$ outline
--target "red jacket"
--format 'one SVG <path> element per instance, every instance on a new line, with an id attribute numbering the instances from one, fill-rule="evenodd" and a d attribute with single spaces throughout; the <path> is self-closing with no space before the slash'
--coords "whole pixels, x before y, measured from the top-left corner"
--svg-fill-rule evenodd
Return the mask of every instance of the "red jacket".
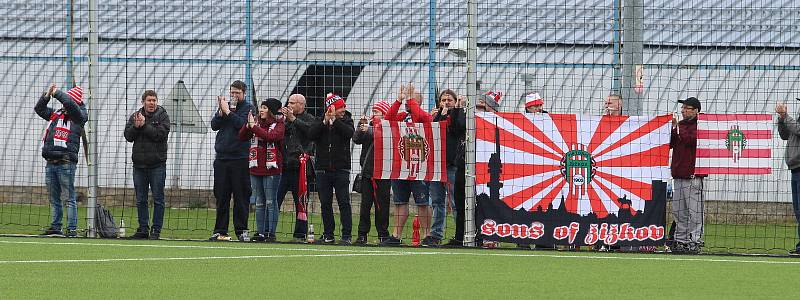
<path id="1" fill-rule="evenodd" d="M 411 118 L 414 123 L 429 123 L 433 121 L 432 115 L 421 109 L 419 103 L 414 99 L 408 99 L 406 103 L 406 108 L 411 114 Z M 384 119 L 390 121 L 402 121 L 406 118 L 407 114 L 406 112 L 398 112 L 401 105 L 401 101 L 396 100 L 392 105 L 387 113 L 385 114 Z"/>
<path id="2" fill-rule="evenodd" d="M 671 135 L 670 146 L 673 150 L 671 164 L 671 173 L 673 178 L 688 179 L 695 174 L 695 166 L 697 143 L 697 117 L 689 120 L 681 120 L 678 124 L 678 130 L 672 128 Z"/>
<path id="3" fill-rule="evenodd" d="M 255 154 L 258 166 L 250 168 L 250 174 L 257 176 L 268 176 L 281 174 L 283 165 L 283 159 L 282 154 L 285 125 L 282 115 L 281 118 L 277 119 L 273 117 L 268 118 L 265 122 L 259 119 L 257 125 L 250 128 L 246 125 L 242 126 L 239 132 L 239 140 L 249 140 L 255 137 L 259 138 L 257 147 L 251 147 L 251 156 Z M 277 168 L 266 168 L 267 156 L 267 147 L 268 143 L 274 143 L 276 156 Z M 274 128 L 269 128 L 274 124 Z"/>

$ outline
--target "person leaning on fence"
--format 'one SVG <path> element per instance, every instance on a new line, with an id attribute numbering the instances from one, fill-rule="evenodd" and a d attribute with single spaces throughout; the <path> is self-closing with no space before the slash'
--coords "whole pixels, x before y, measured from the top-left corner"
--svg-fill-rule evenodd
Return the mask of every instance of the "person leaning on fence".
<path id="1" fill-rule="evenodd" d="M 673 218 L 676 222 L 675 239 L 674 247 L 670 250 L 674 253 L 699 253 L 702 245 L 703 225 L 703 175 L 695 175 L 695 165 L 697 142 L 697 116 L 701 108 L 701 103 L 697 98 L 692 97 L 679 101 L 682 105 L 681 113 L 683 119 L 679 121 L 673 117 L 670 146 L 673 150 L 670 168 L 674 183 L 674 190 L 672 205 Z"/>
<path id="2" fill-rule="evenodd" d="M 37 102 L 34 109 L 38 116 L 48 121 L 41 143 L 41 155 L 46 160 L 45 179 L 48 189 L 52 220 L 50 225 L 43 235 L 63 235 L 62 228 L 63 204 L 66 201 L 67 211 L 67 237 L 77 237 L 77 214 L 76 195 L 74 183 L 81 137 L 84 125 L 88 119 L 88 114 L 82 98 L 82 89 L 77 85 L 65 93 L 57 88 L 53 83 Z M 47 106 L 52 96 L 63 105 L 60 109 L 55 110 Z"/>
<path id="3" fill-rule="evenodd" d="M 430 191 L 433 210 L 433 219 L 431 233 L 427 240 L 423 240 L 422 245 L 427 246 L 435 246 L 439 244 L 444 236 L 444 231 L 446 215 L 446 207 L 444 198 L 453 210 L 456 226 L 455 235 L 447 244 L 451 246 L 459 246 L 463 245 L 464 225 L 464 197 L 456 198 L 455 189 L 464 189 L 463 183 L 456 180 L 459 168 L 463 170 L 465 165 L 464 146 L 466 134 L 466 117 L 464 109 L 458 106 L 459 101 L 456 93 L 450 89 L 446 89 L 439 94 L 439 108 L 433 113 L 433 122 L 448 121 L 446 132 L 446 148 L 447 182 L 430 182 Z M 438 198 L 443 201 L 435 202 Z"/>
<path id="4" fill-rule="evenodd" d="M 391 179 L 391 189 L 393 193 L 393 199 L 395 210 L 395 225 L 393 235 L 384 240 L 384 245 L 397 245 L 401 244 L 402 232 L 408 217 L 408 205 L 409 197 L 413 195 L 417 210 L 420 223 L 420 236 L 428 236 L 430 229 L 430 201 L 428 197 L 428 187 L 426 182 L 418 180 L 411 180 Z M 431 123 L 432 117 L 419 107 L 423 96 L 411 85 L 406 86 L 401 86 L 398 99 L 392 105 L 384 118 L 389 121 L 403 121 L 413 123 Z M 399 112 L 400 106 L 405 103 L 406 112 Z"/>
<path id="5" fill-rule="evenodd" d="M 165 205 L 165 197 L 164 192 L 166 176 L 166 166 L 168 142 L 168 137 L 170 129 L 170 120 L 166 110 L 158 104 L 158 100 L 156 92 L 152 90 L 146 90 L 141 97 L 142 107 L 129 116 L 125 127 L 124 136 L 127 141 L 133 143 L 132 153 L 133 175 L 138 221 L 138 228 L 132 238 L 139 239 L 159 239 L 162 228 Z M 150 215 L 148 205 L 148 193 L 151 189 L 153 197 L 153 207 L 152 228 L 149 227 Z"/>
<path id="6" fill-rule="evenodd" d="M 230 86 L 229 93 L 231 98 L 229 103 L 223 95 L 217 97 L 218 110 L 211 121 L 211 129 L 217 132 L 215 142 L 215 148 L 216 156 L 213 164 L 214 170 L 214 194 L 216 201 L 216 220 L 214 230 L 210 240 L 215 241 L 227 241 L 231 239 L 228 233 L 231 194 L 233 198 L 233 220 L 235 233 L 240 241 L 249 241 L 248 225 L 249 207 L 249 200 L 251 193 L 248 162 L 249 152 L 249 142 L 238 139 L 239 130 L 247 123 L 247 116 L 253 108 L 252 104 L 245 100 L 246 84 L 236 79 Z"/>
<path id="7" fill-rule="evenodd" d="M 302 216 L 307 216 L 306 212 L 307 208 L 305 202 L 301 203 L 299 191 L 299 180 L 304 180 L 309 181 L 308 178 L 299 179 L 300 169 L 301 163 L 300 156 L 306 154 L 314 157 L 314 144 L 310 137 L 310 133 L 311 125 L 315 122 L 315 118 L 310 114 L 306 112 L 306 98 L 301 94 L 293 94 L 288 98 L 286 106 L 281 109 L 285 117 L 286 123 L 284 145 L 284 166 L 281 177 L 281 181 L 277 197 L 279 209 L 287 193 L 291 190 L 295 208 L 295 224 L 293 234 L 293 238 L 298 242 L 304 242 L 306 238 L 308 223 L 307 218 Z M 307 172 L 307 177 L 314 177 L 313 172 Z M 310 166 L 311 162 L 306 163 Z M 305 169 L 312 169 L 309 167 Z"/>
<path id="8" fill-rule="evenodd" d="M 252 239 L 257 242 L 276 241 L 276 231 L 279 215 L 277 196 L 283 162 L 282 153 L 285 127 L 283 115 L 278 115 L 281 105 L 280 101 L 272 97 L 260 103 L 257 118 L 249 113 L 247 124 L 239 130 L 239 139 L 250 141 L 249 158 L 250 181 L 253 192 L 256 197 L 256 226 L 257 232 Z"/>
<path id="9" fill-rule="evenodd" d="M 373 179 L 374 163 L 373 130 L 375 125 L 380 122 L 388 111 L 390 107 L 389 103 L 385 101 L 378 101 L 372 107 L 372 117 L 368 120 L 365 116 L 361 118 L 353 138 L 354 143 L 362 145 L 359 161 L 362 168 L 361 175 L 361 192 L 360 217 L 355 244 L 367 244 L 370 227 L 370 216 L 373 203 L 375 206 L 375 226 L 378 236 L 379 243 L 383 243 L 390 235 L 388 230 L 389 222 L 390 181 L 386 179 Z"/>
<path id="10" fill-rule="evenodd" d="M 622 96 L 618 94 L 611 94 L 606 97 L 604 104 L 604 115 L 615 116 L 622 116 Z"/>
<path id="11" fill-rule="evenodd" d="M 322 213 L 324 231 L 320 242 L 327 244 L 335 243 L 334 233 L 335 223 L 332 204 L 334 191 L 339 208 L 341 227 L 341 235 L 340 244 L 347 245 L 351 244 L 352 224 L 350 197 L 350 179 L 351 157 L 350 142 L 354 134 L 354 124 L 350 113 L 346 109 L 345 99 L 330 92 L 325 99 L 326 112 L 322 119 L 315 122 L 311 129 L 311 135 L 317 146 L 316 180 Z"/>
<path id="12" fill-rule="evenodd" d="M 525 95 L 524 94 L 523 98 L 525 102 L 525 112 L 530 113 L 549 113 L 543 109 L 544 103 L 542 97 L 537 93 L 529 93 Z"/>
<path id="13" fill-rule="evenodd" d="M 782 103 L 777 105 L 775 110 L 778 115 L 778 132 L 782 140 L 788 141 L 785 152 L 785 161 L 789 170 L 791 171 L 791 181 L 792 203 L 795 217 L 798 223 L 797 232 L 798 238 L 800 239 L 800 125 L 796 119 L 788 115 L 786 105 Z M 790 252 L 789 253 L 793 255 L 800 255 L 800 240 Z"/>

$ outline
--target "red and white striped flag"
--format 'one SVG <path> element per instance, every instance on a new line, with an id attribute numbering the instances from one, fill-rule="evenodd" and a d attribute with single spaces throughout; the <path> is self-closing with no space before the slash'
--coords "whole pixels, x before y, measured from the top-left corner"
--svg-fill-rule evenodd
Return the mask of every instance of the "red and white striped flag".
<path id="1" fill-rule="evenodd" d="M 373 179 L 392 179 L 438 181 L 443 182 L 447 180 L 446 171 L 446 134 L 447 122 L 419 123 L 391 122 L 385 120 L 375 126 L 373 135 L 374 159 Z"/>
<path id="2" fill-rule="evenodd" d="M 696 163 L 695 174 L 707 175 L 716 174 L 741 174 L 752 175 L 771 174 L 772 123 L 773 123 L 772 115 L 768 114 L 700 114 L 698 118 Z"/>

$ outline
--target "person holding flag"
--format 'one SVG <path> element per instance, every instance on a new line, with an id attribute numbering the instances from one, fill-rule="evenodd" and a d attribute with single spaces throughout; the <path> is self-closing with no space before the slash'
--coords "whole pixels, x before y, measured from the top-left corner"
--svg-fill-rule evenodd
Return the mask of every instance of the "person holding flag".
<path id="1" fill-rule="evenodd" d="M 311 125 L 315 122 L 315 117 L 306 112 L 306 97 L 301 94 L 291 94 L 288 99 L 286 105 L 281 110 L 286 119 L 284 146 L 284 162 L 280 185 L 277 196 L 278 206 L 280 208 L 287 193 L 291 190 L 294 202 L 296 218 L 293 233 L 294 242 L 305 242 L 308 230 L 307 206 L 308 200 L 308 182 L 313 180 L 314 172 L 308 172 L 311 168 L 314 152 L 314 144 L 310 136 Z"/>

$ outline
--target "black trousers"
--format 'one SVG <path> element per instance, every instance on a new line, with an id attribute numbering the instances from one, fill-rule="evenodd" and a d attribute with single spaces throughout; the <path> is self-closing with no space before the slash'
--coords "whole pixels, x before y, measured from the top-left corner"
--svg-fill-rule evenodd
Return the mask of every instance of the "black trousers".
<path id="1" fill-rule="evenodd" d="M 379 179 L 373 180 L 372 178 L 362 177 L 362 186 L 359 222 L 358 229 L 358 236 L 367 236 L 370 230 L 371 220 L 370 216 L 373 203 L 375 206 L 375 227 L 379 238 L 384 238 L 389 236 L 388 228 L 389 224 L 390 180 L 385 180 Z"/>
<path id="2" fill-rule="evenodd" d="M 299 170 L 290 170 L 284 169 L 283 173 L 282 173 L 280 186 L 278 192 L 278 207 L 281 207 L 286 194 L 291 190 L 295 208 L 295 222 L 293 234 L 293 238 L 306 238 L 308 224 L 308 220 L 302 220 L 298 219 L 299 213 L 297 209 L 299 200 L 298 188 Z M 310 182 L 308 182 L 308 189 L 310 192 Z M 307 202 L 303 204 L 307 206 Z"/>
<path id="3" fill-rule="evenodd" d="M 349 175 L 351 170 L 334 170 L 332 171 L 317 171 L 316 181 L 317 183 L 317 189 L 320 201 L 324 229 L 323 234 L 323 238 L 333 238 L 336 225 L 333 210 L 333 197 L 335 193 L 340 215 L 341 229 L 341 239 L 350 239 L 352 231 L 352 217 L 351 213 Z"/>
<path id="4" fill-rule="evenodd" d="M 215 159 L 214 164 L 214 185 L 213 189 L 216 200 L 216 220 L 214 229 L 214 233 L 228 234 L 229 221 L 230 217 L 230 206 L 231 194 L 233 197 L 233 220 L 235 232 L 238 236 L 243 231 L 248 229 L 249 199 L 251 195 L 249 168 L 247 159 L 226 160 Z"/>
<path id="5" fill-rule="evenodd" d="M 465 166 L 461 165 L 457 167 L 455 178 L 454 195 L 455 209 L 457 210 L 456 219 L 456 226 L 454 239 L 462 241 L 464 240 L 465 226 Z"/>

